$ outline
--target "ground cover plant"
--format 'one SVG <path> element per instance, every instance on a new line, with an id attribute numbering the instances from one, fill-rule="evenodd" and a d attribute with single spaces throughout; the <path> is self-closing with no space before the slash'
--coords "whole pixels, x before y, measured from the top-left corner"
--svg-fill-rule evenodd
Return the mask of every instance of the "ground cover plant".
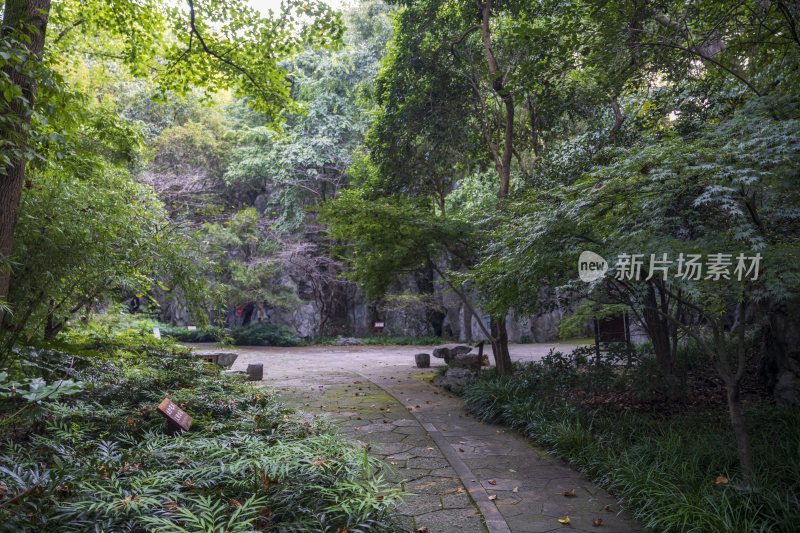
<path id="1" fill-rule="evenodd" d="M 778 411 L 755 382 L 743 387 L 756 468 L 755 476 L 747 482 L 737 459 L 737 450 L 726 412 L 724 387 L 711 368 L 702 368 L 702 359 L 692 359 L 690 346 L 682 346 L 682 352 L 695 367 L 692 373 L 704 377 L 687 381 L 683 401 L 669 403 L 665 398 L 655 362 L 646 349 L 634 352 L 616 348 L 597 356 L 593 348 L 580 348 L 570 354 L 552 352 L 540 362 L 517 364 L 513 376 L 499 376 L 492 369 L 464 391 L 468 410 L 482 420 L 508 425 L 569 462 L 615 494 L 639 518 L 648 531 L 791 531 L 800 523 L 800 501 L 798 497 L 800 473 L 800 410 L 788 408 Z"/>
<path id="2" fill-rule="evenodd" d="M 0 531 L 201 531 L 206 532 L 289 531 L 392 531 L 391 512 L 397 493 L 385 488 L 378 473 L 383 467 L 362 450 L 336 439 L 329 431 L 284 407 L 271 391 L 254 387 L 199 360 L 169 339 L 159 340 L 144 331 L 127 329 L 109 335 L 85 330 L 69 337 L 70 343 L 49 349 L 19 349 L 18 360 L 23 369 L 37 368 L 43 382 L 54 382 L 71 367 L 69 395 L 56 393 L 35 402 L 1 383 L 3 436 L 0 442 Z M 153 409 L 167 396 L 194 418 L 191 430 L 172 436 L 166 434 L 166 420 Z"/>

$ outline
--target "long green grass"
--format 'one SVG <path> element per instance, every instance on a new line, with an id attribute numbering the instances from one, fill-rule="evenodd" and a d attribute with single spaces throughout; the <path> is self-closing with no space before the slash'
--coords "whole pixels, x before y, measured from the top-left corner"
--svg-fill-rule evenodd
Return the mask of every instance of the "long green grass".
<path id="1" fill-rule="evenodd" d="M 649 531 L 665 532 L 770 531 L 778 532 L 797 531 L 800 525 L 800 411 L 764 409 L 748 413 L 749 427 L 757 469 L 754 489 L 746 489 L 738 464 L 734 438 L 725 414 L 675 417 L 664 419 L 629 413 L 607 414 L 556 403 L 534 386 L 524 370 L 514 378 L 502 378 L 488 372 L 464 392 L 468 410 L 480 419 L 510 426 L 564 459 L 619 497 Z M 728 477 L 729 483 L 715 483 L 718 475 Z"/>
<path id="2" fill-rule="evenodd" d="M 74 358 L 75 378 L 84 384 L 82 393 L 42 402 L 14 418 L 7 418 L 25 403 L 21 397 L 0 404 L 0 531 L 220 532 L 239 533 L 254 531 L 397 531 L 391 511 L 399 493 L 383 482 L 380 472 L 388 467 L 302 415 L 284 407 L 273 392 L 250 385 L 192 357 L 188 350 L 141 332 L 129 331 L 109 336 L 87 333 L 72 336 L 80 345 L 62 345 Z M 193 416 L 191 430 L 172 436 L 165 434 L 166 422 L 153 408 L 166 396 Z M 46 350 L 34 350 L 20 357 L 43 360 Z"/>

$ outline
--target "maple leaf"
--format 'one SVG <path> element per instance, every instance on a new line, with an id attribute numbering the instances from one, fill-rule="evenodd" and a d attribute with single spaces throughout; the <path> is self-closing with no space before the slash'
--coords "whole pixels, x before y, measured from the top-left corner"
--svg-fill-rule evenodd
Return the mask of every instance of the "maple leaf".
<path id="1" fill-rule="evenodd" d="M 569 524 L 570 522 L 570 520 L 568 516 L 567 516 L 563 519 L 558 519 L 558 522 L 564 525 Z"/>

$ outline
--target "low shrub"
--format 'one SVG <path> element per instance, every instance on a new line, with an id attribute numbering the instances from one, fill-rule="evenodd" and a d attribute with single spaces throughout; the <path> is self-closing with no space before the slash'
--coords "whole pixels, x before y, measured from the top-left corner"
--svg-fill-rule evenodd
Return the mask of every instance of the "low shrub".
<path id="1" fill-rule="evenodd" d="M 378 472 L 386 466 L 284 406 L 270 390 L 256 388 L 193 357 L 189 351 L 148 333 L 126 331 L 111 337 L 94 333 L 74 334 L 62 360 L 72 361 L 73 376 L 83 387 L 70 395 L 37 400 L 38 415 L 33 422 L 12 414 L 25 407 L 25 399 L 17 397 L 0 402 L 0 531 L 222 532 L 279 531 L 397 531 L 390 512 L 398 493 L 386 489 Z M 165 434 L 166 421 L 153 409 L 167 396 L 194 418 L 190 431 L 171 436 Z"/>
<path id="2" fill-rule="evenodd" d="M 225 334 L 224 329 L 216 326 L 207 325 L 198 327 L 194 330 L 190 330 L 186 327 L 178 326 L 167 326 L 162 329 L 162 333 L 166 334 L 181 342 L 216 342 L 224 338 Z"/>
<path id="3" fill-rule="evenodd" d="M 263 322 L 251 322 L 243 326 L 232 329 L 229 334 L 235 345 L 254 346 L 278 346 L 285 347 L 298 345 L 299 341 L 289 328 L 275 325 Z"/>

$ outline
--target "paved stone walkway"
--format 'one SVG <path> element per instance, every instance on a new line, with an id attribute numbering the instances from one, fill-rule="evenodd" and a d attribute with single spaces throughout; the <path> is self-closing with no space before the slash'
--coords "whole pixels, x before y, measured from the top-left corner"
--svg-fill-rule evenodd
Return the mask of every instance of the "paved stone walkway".
<path id="1" fill-rule="evenodd" d="M 543 452 L 512 431 L 477 421 L 463 409 L 462 400 L 432 386 L 425 378 L 433 374 L 413 367 L 413 354 L 422 351 L 416 347 L 309 347 L 284 349 L 268 348 L 236 349 L 241 354 L 232 369 L 243 370 L 248 363 L 264 362 L 265 384 L 280 390 L 283 400 L 313 415 L 328 417 L 346 439 L 359 443 L 394 467 L 383 473 L 388 482 L 397 484 L 408 494 L 399 508 L 401 522 L 397 531 L 413 532 L 426 526 L 429 533 L 530 533 L 556 531 L 626 532 L 639 530 L 613 497 L 559 460 Z M 528 351 L 525 355 L 511 358 L 536 358 L 537 353 Z M 562 495 L 574 489 L 574 497 Z M 598 526 L 592 525 L 597 518 L 603 522 Z M 545 355 L 549 348 L 544 347 L 539 355 Z M 569 517 L 568 525 L 558 522 Z"/>

